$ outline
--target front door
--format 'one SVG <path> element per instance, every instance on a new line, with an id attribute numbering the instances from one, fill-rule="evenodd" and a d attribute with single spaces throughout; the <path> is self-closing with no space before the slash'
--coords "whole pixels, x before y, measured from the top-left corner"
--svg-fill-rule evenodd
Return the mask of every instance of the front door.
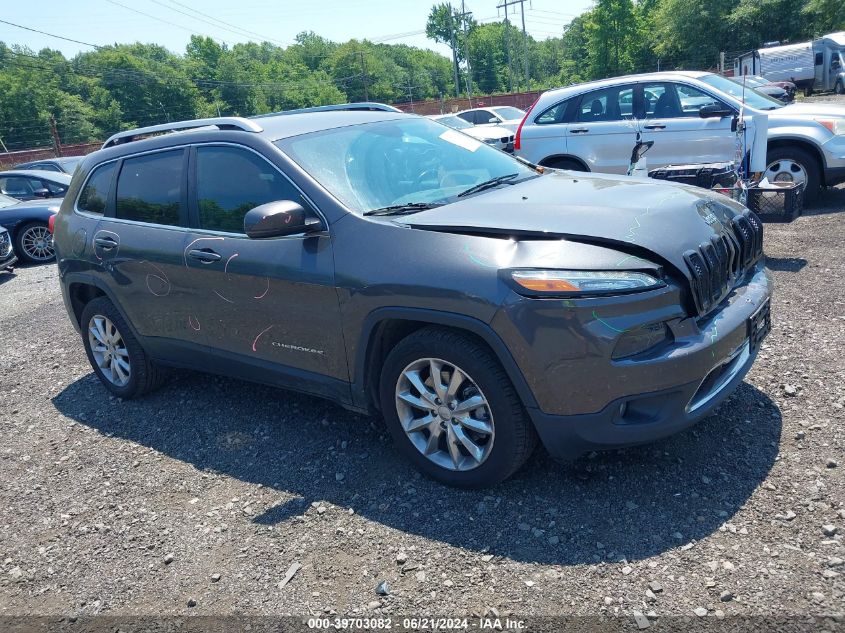
<path id="1" fill-rule="evenodd" d="M 734 160 L 736 151 L 736 136 L 731 130 L 732 117 L 710 118 L 700 118 L 699 111 L 702 106 L 716 104 L 727 106 L 715 98 L 695 87 L 680 83 L 668 82 L 656 82 L 642 84 L 641 102 L 643 141 L 655 141 L 647 156 L 649 170 L 671 164 L 677 165 L 695 163 L 729 162 Z"/>
<path id="2" fill-rule="evenodd" d="M 334 268 L 331 239 L 327 232 L 263 239 L 248 239 L 243 230 L 244 214 L 258 205 L 277 200 L 294 200 L 309 209 L 309 202 L 279 169 L 253 150 L 229 144 L 210 144 L 193 147 L 191 162 L 191 223 L 194 228 L 184 246 L 182 262 L 191 279 L 190 313 L 186 317 L 186 326 L 196 342 L 210 348 L 212 353 L 254 364 L 269 363 L 295 377 L 303 372 L 341 379 L 348 380 L 337 293 L 334 286 Z"/>

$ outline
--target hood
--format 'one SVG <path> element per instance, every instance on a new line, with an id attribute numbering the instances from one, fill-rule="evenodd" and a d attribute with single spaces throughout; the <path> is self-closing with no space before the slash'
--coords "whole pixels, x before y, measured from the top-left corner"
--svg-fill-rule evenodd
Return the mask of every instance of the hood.
<path id="1" fill-rule="evenodd" d="M 695 250 L 710 239 L 730 230 L 729 222 L 743 207 L 724 196 L 689 186 L 644 179 L 566 172 L 553 172 L 510 186 L 504 186 L 460 201 L 403 218 L 400 222 L 419 229 L 483 234 L 520 239 L 564 239 L 608 246 L 630 254 L 648 251 L 681 271 L 688 270 L 683 256 L 686 251 Z"/>
<path id="2" fill-rule="evenodd" d="M 50 213 L 57 213 L 59 210 L 63 201 L 63 198 L 47 198 L 49 199 L 24 201 L 8 206 L 0 208 L 0 213 L 9 212 L 14 212 L 18 213 L 27 212 Z"/>
<path id="3" fill-rule="evenodd" d="M 822 103 L 815 102 L 811 103 L 792 103 L 772 111 L 767 111 L 768 116 L 775 118 L 782 116 L 834 117 L 845 117 L 845 106 L 832 103 Z"/>

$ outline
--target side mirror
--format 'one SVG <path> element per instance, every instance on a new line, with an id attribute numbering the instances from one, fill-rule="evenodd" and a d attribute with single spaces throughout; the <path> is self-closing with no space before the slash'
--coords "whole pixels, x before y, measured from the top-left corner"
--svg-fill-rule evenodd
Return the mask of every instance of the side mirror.
<path id="1" fill-rule="evenodd" d="M 499 123 L 499 119 L 495 117 L 491 117 L 488 121 L 488 123 L 494 124 L 498 124 Z"/>
<path id="2" fill-rule="evenodd" d="M 733 110 L 722 105 L 714 103 L 702 106 L 699 110 L 699 114 L 700 118 L 720 118 L 733 115 L 734 114 Z"/>
<path id="3" fill-rule="evenodd" d="M 244 218 L 244 231 L 249 238 L 256 239 L 276 237 L 310 232 L 321 229 L 322 223 L 309 215 L 307 211 L 298 203 L 288 200 L 281 200 L 267 203 L 256 207 L 247 212 Z"/>
<path id="4" fill-rule="evenodd" d="M 45 188 L 40 188 L 33 191 L 33 195 L 39 198 L 50 198 L 52 195 L 49 189 Z"/>

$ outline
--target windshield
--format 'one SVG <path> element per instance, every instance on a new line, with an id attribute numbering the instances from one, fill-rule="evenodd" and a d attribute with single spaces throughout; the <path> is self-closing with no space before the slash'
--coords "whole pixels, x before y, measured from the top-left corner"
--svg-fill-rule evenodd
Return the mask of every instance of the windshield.
<path id="1" fill-rule="evenodd" d="M 524 111 L 514 107 L 494 107 L 490 109 L 497 113 L 501 117 L 506 120 L 519 119 L 524 117 L 525 113 Z"/>
<path id="2" fill-rule="evenodd" d="M 331 129 L 278 140 L 275 144 L 353 212 L 363 213 L 391 206 L 417 203 L 444 204 L 458 199 L 458 194 L 489 180 L 515 174 L 512 182 L 535 176 L 535 172 L 510 156 L 460 132 L 419 117 L 404 117 L 391 120 Z"/>
<path id="3" fill-rule="evenodd" d="M 20 201 L 11 197 L 1 194 L 0 195 L 0 208 L 8 207 L 19 203 Z"/>
<path id="4" fill-rule="evenodd" d="M 465 129 L 474 127 L 471 123 L 459 117 L 455 116 L 445 116 L 434 119 L 437 122 L 446 125 L 455 129 Z"/>
<path id="5" fill-rule="evenodd" d="M 749 106 L 761 110 L 772 110 L 785 106 L 782 102 L 761 93 L 756 92 L 752 87 L 747 84 L 743 90 L 741 78 L 730 79 L 716 74 L 710 74 L 699 77 L 698 79 L 722 92 L 726 93 L 741 101 L 742 101 L 744 92 L 744 102 Z"/>

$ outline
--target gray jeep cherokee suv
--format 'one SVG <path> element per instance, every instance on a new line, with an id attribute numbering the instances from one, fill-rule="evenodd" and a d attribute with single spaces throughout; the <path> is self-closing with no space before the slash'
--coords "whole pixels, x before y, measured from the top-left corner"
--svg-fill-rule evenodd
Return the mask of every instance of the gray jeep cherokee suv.
<path id="1" fill-rule="evenodd" d="M 64 301 L 96 374 L 111 393 L 124 398 L 137 397 L 161 384 L 165 367 L 185 367 L 266 383 L 328 398 L 356 411 L 382 414 L 398 448 L 424 473 L 454 486 L 487 486 L 507 478 L 526 461 L 539 439 L 554 456 L 572 457 L 587 451 L 642 443 L 677 432 L 706 415 L 743 380 L 769 327 L 770 282 L 762 262 L 762 227 L 755 214 L 726 198 L 682 185 L 536 168 L 426 118 L 387 112 L 326 111 L 254 119 L 220 118 L 145 128 L 116 134 L 79 167 L 53 227 Z"/>

